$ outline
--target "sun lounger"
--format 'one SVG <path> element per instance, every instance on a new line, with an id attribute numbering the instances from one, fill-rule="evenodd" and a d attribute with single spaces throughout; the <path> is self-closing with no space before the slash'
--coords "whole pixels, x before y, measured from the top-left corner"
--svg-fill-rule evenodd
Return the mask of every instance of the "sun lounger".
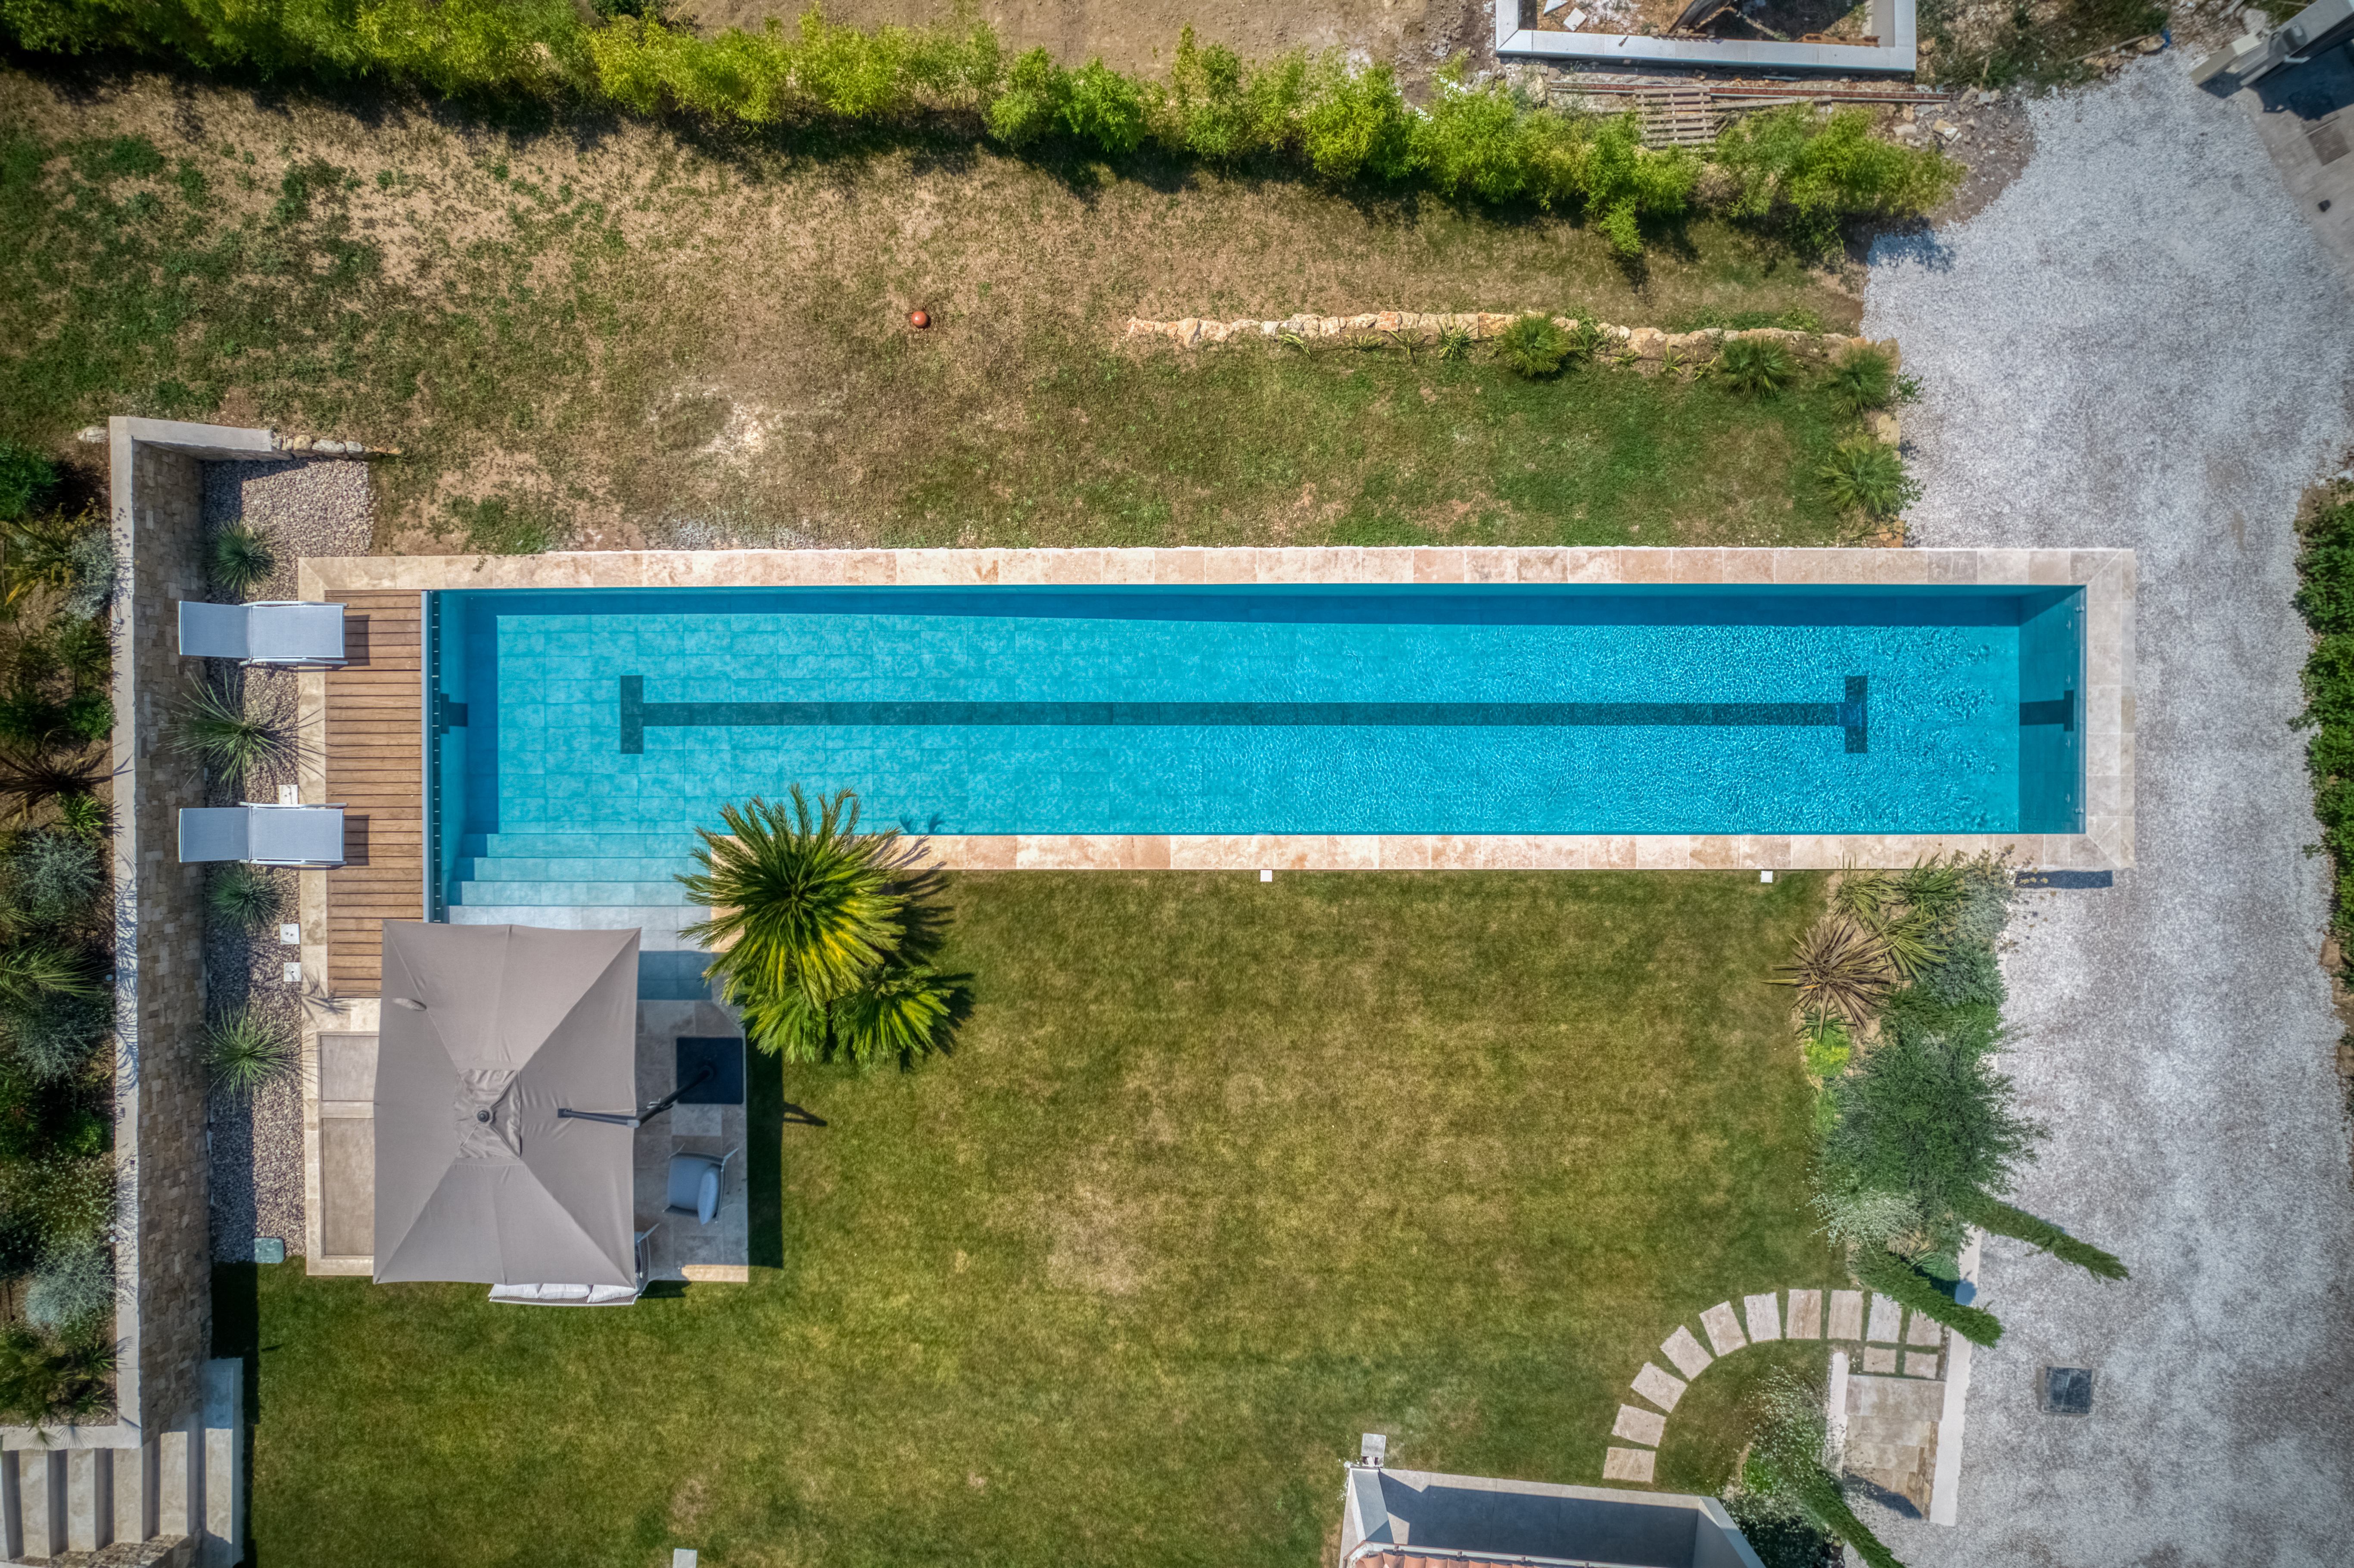
<path id="1" fill-rule="evenodd" d="M 301 601 L 267 601 L 227 606 L 184 599 L 179 606 L 180 652 L 185 656 L 237 659 L 247 664 L 293 665 L 340 665 L 345 662 L 344 605 Z"/>
<path id="2" fill-rule="evenodd" d="M 331 866 L 344 863 L 344 808 L 339 805 L 271 805 L 250 803 L 234 807 L 182 809 L 179 813 L 179 860 L 184 863 L 233 861 L 269 865 Z"/>

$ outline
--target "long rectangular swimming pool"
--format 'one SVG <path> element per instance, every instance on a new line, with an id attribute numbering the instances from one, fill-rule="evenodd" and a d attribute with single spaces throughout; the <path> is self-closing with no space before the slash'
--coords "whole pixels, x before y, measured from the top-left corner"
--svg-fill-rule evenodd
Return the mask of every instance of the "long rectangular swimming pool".
<path id="1" fill-rule="evenodd" d="M 2084 594 L 2078 588 L 1355 586 L 1352 587 L 462 590 L 428 596 L 439 878 L 451 904 L 567 902 L 581 881 L 637 882 L 652 899 L 723 802 L 803 787 L 857 790 L 868 820 L 949 834 L 1490 833 L 1533 834 L 2069 832 L 2083 829 Z"/>

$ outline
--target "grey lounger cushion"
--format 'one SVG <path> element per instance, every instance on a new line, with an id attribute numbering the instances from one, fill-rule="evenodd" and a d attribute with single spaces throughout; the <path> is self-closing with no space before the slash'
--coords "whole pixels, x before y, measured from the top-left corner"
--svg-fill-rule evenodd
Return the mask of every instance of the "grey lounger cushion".
<path id="1" fill-rule="evenodd" d="M 239 605 L 220 605 L 184 600 L 179 604 L 180 652 L 184 656 L 229 658 L 261 663 L 339 663 L 345 661 L 345 609 L 341 604 L 298 601 L 267 601 Z"/>
<path id="2" fill-rule="evenodd" d="M 336 865 L 344 861 L 344 809 L 340 806 L 283 806 L 250 804 L 234 807 L 182 809 L 179 814 L 179 857 L 182 863 L 243 861 L 273 864 Z"/>

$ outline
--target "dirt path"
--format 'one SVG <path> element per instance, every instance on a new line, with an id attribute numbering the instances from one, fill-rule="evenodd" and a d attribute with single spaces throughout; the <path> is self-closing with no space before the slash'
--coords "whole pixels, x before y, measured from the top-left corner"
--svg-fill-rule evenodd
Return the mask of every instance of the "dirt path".
<path id="1" fill-rule="evenodd" d="M 2340 466 L 2354 431 L 2346 408 L 2354 306 L 2239 110 L 2192 90 L 2169 54 L 2084 95 L 2033 104 L 2034 161 L 1983 213 L 1958 228 L 1876 248 L 1865 328 L 1899 336 L 1929 392 L 1908 425 L 1927 493 L 1913 521 L 1926 546 L 2130 546 L 2138 551 L 2138 863 L 2110 892 L 2048 894 L 2009 963 L 2017 1038 L 2001 1063 L 2055 1134 L 2018 1200 L 2123 1255 L 2135 1277 L 2108 1287 L 2008 1241 L 1988 1245 L 1984 1297 L 2009 1330 L 1974 1370 L 1957 1530 L 1877 1517 L 1895 1552 L 1912 1564 L 2342 1563 L 2354 1497 L 2354 1218 L 2346 1109 L 2330 1064 L 2341 1031 L 2318 963 L 2327 864 L 2301 852 L 2317 835 L 2295 716 L 2307 638 L 2294 611 L 2292 517 L 2303 487 Z M 2035 1382 L 2047 1363 L 2094 1368 L 2096 1408 L 2085 1421 L 2039 1414 Z"/>

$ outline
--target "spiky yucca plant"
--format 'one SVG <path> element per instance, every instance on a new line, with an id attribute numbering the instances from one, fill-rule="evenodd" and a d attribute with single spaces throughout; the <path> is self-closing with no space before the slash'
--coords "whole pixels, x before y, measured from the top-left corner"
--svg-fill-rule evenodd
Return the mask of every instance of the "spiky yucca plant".
<path id="1" fill-rule="evenodd" d="M 246 1097 L 292 1077 L 300 1069 L 300 1045 L 283 1026 L 245 1007 L 218 1013 L 207 1025 L 204 1040 L 206 1061 L 217 1088 L 232 1095 Z"/>
<path id="2" fill-rule="evenodd" d="M 284 891 L 268 869 L 243 863 L 232 863 L 220 869 L 213 880 L 207 897 L 210 907 L 217 915 L 239 927 L 249 928 L 264 925 L 277 917 L 284 906 Z"/>
<path id="3" fill-rule="evenodd" d="M 275 768 L 292 763 L 300 749 L 292 727 L 272 715 L 249 713 L 237 696 L 222 687 L 193 681 L 182 700 L 167 743 L 176 751 L 196 757 L 207 765 L 235 778 L 257 768 Z"/>
<path id="4" fill-rule="evenodd" d="M 230 593 L 242 595 L 270 577 L 275 567 L 274 552 L 260 534 L 249 527 L 239 526 L 226 531 L 213 541 L 208 551 L 208 565 L 214 579 Z"/>
<path id="5" fill-rule="evenodd" d="M 1879 1009 L 1893 985 L 1887 951 L 1882 939 L 1855 920 L 1841 915 L 1822 917 L 1803 936 L 1790 963 L 1778 968 L 1771 982 L 1796 987 L 1802 1006 L 1837 1018 L 1854 1027 L 1862 1027 Z"/>

